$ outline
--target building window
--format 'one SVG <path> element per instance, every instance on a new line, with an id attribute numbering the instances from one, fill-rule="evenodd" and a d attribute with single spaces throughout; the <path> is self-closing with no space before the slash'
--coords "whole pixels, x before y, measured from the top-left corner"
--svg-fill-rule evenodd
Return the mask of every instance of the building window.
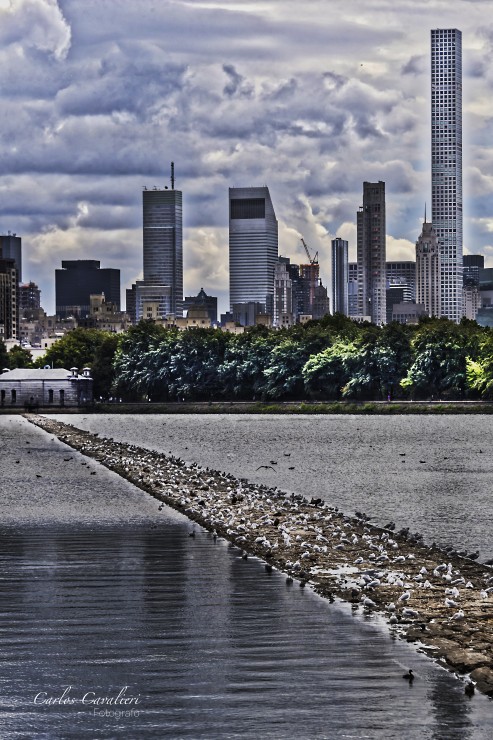
<path id="1" fill-rule="evenodd" d="M 60 406 L 64 406 L 64 391 L 63 389 L 59 391 L 60 402 Z"/>
<path id="2" fill-rule="evenodd" d="M 54 397 L 54 393 L 52 389 L 49 389 L 48 394 L 48 401 L 49 403 L 53 403 Z"/>
<path id="3" fill-rule="evenodd" d="M 11 400 L 12 404 L 16 403 L 16 390 L 12 389 L 11 392 Z"/>

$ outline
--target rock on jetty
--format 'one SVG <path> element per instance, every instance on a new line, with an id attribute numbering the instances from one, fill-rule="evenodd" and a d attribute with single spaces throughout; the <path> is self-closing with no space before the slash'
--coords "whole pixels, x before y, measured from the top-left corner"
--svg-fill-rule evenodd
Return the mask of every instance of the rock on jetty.
<path id="1" fill-rule="evenodd" d="M 102 464 L 218 536 L 223 537 L 242 549 L 244 557 L 253 554 L 265 561 L 267 571 L 274 567 L 287 574 L 287 585 L 297 581 L 301 587 L 308 583 L 321 595 L 330 599 L 337 597 L 361 606 L 363 610 L 382 612 L 392 627 L 427 653 L 462 674 L 468 674 L 481 691 L 493 697 L 493 570 L 468 558 L 448 554 L 434 545 L 426 547 L 419 535 L 410 536 L 406 529 L 396 534 L 391 529 L 371 526 L 364 515 L 348 516 L 318 498 L 311 499 L 260 485 L 149 450 L 98 436 L 46 417 L 26 414 L 27 419 L 78 451 Z"/>

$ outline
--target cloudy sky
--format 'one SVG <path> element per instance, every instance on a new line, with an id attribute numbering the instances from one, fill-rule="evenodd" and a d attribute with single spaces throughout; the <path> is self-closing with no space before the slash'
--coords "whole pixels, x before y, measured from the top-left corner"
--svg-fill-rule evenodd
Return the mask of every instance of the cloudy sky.
<path id="1" fill-rule="evenodd" d="M 335 234 L 349 240 L 351 257 L 355 257 L 355 215 L 362 199 L 362 181 L 385 180 L 387 192 L 388 259 L 412 259 L 426 200 L 430 203 L 429 78 L 429 29 L 455 27 L 463 31 L 465 252 L 483 253 L 493 266 L 493 1 L 485 0 L 271 0 L 0 0 L 0 233 L 15 232 L 23 238 L 23 279 L 39 282 L 43 305 L 49 313 L 54 312 L 54 271 L 63 259 L 99 259 L 103 267 L 120 267 L 123 289 L 142 274 L 141 187 L 168 184 L 170 160 L 175 162 L 176 186 L 184 192 L 185 294 L 195 294 L 201 287 L 220 298 L 220 310 L 228 308 L 228 186 L 268 185 L 280 225 L 279 253 L 303 262 L 300 234 L 320 257 L 323 282 L 330 284 L 330 240 Z"/>

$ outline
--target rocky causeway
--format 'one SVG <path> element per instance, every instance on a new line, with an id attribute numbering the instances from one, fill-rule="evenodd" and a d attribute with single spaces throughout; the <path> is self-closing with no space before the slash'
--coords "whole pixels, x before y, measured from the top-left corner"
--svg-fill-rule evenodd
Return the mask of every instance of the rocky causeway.
<path id="1" fill-rule="evenodd" d="M 392 526 L 380 528 L 369 523 L 366 515 L 348 516 L 314 495 L 303 496 L 260 485 L 147 449 L 101 437 L 44 416 L 25 414 L 28 420 L 79 452 L 95 460 L 211 532 L 213 538 L 223 537 L 239 548 L 244 558 L 254 555 L 263 561 L 268 572 L 274 568 L 286 574 L 287 586 L 309 586 L 328 599 L 340 598 L 362 609 L 385 615 L 391 629 L 437 660 L 464 677 L 465 689 L 471 691 L 472 685 L 493 698 L 493 568 L 468 557 L 442 550 L 434 544 L 427 545 L 419 535 L 403 530 L 396 533 Z"/>

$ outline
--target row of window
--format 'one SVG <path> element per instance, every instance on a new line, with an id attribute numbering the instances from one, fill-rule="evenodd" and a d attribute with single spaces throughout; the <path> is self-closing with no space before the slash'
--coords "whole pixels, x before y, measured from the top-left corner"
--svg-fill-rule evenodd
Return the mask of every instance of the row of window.
<path id="1" fill-rule="evenodd" d="M 10 402 L 14 405 L 17 401 L 17 393 L 16 389 L 12 389 L 10 393 Z M 0 398 L 1 404 L 4 404 L 6 400 L 7 391 L 3 389 L 0 392 Z M 54 392 L 51 388 L 48 391 L 48 403 L 54 403 Z M 59 396 L 60 404 L 63 405 L 65 392 L 62 388 L 59 392 Z M 38 400 L 33 397 L 30 398 L 31 402 Z"/>

